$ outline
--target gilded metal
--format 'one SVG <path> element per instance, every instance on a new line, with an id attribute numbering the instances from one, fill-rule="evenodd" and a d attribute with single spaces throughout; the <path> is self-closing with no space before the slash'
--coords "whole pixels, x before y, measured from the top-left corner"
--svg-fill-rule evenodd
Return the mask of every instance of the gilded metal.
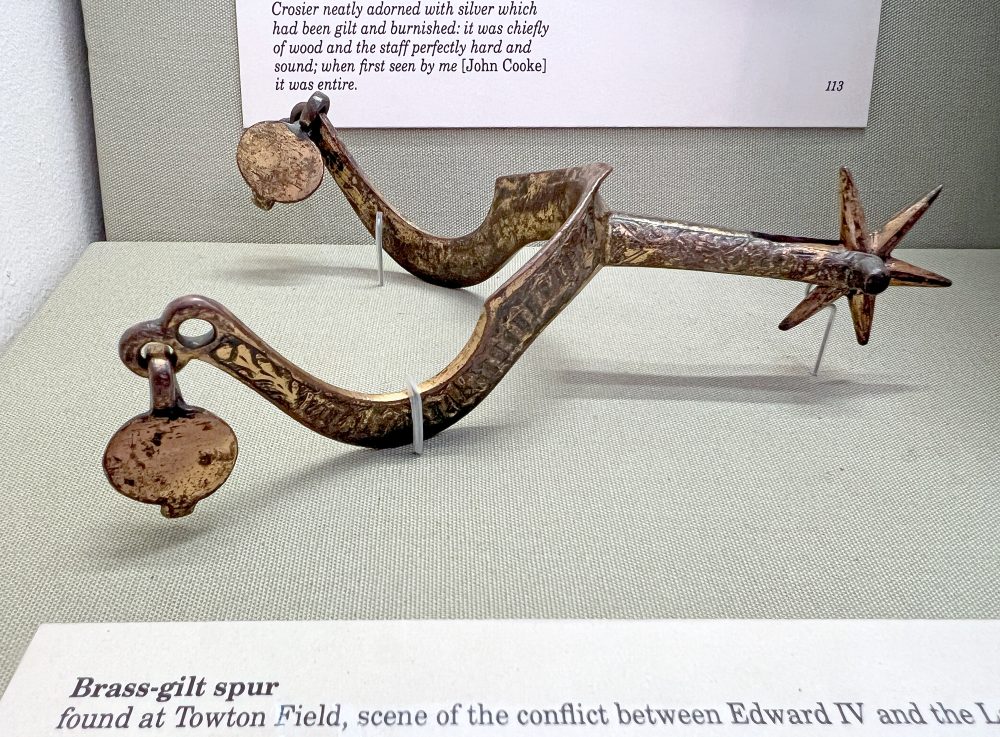
<path id="1" fill-rule="evenodd" d="M 938 195 L 938 188 L 890 220 L 881 230 L 870 234 L 852 177 L 841 170 L 841 239 L 834 241 L 741 232 L 608 211 L 597 190 L 612 170 L 605 163 L 498 178 L 492 205 L 481 226 L 466 236 L 446 239 L 424 232 L 403 218 L 375 189 L 339 139 L 326 115 L 330 102 L 322 95 L 296 106 L 288 120 L 256 124 L 243 134 L 236 159 L 258 205 L 268 209 L 276 202 L 299 202 L 317 189 L 324 165 L 370 233 L 374 231 L 377 212 L 384 213 L 383 247 L 400 265 L 427 282 L 453 288 L 476 284 L 495 274 L 520 248 L 532 242 L 548 241 L 530 260 L 490 296 L 466 346 L 439 374 L 419 384 L 424 437 L 431 437 L 475 409 L 546 327 L 603 266 L 678 268 L 796 280 L 817 288 L 780 323 L 783 330 L 794 326 L 842 295 L 849 298 L 858 341 L 868 342 L 876 296 L 890 286 L 949 286 L 946 278 L 891 257 L 892 250 Z M 203 360 L 236 378 L 306 427 L 340 442 L 379 448 L 409 444 L 413 434 L 407 393 L 363 394 L 323 383 L 280 355 L 221 304 L 197 295 L 174 300 L 159 319 L 132 327 L 122 338 L 119 352 L 124 363 L 141 377 L 149 374 L 142 352 L 151 344 L 167 345 L 177 371 L 191 359 Z M 178 330 L 189 319 L 208 320 L 213 331 L 199 340 L 186 339 Z M 139 499 L 159 503 L 166 493 L 147 493 Z M 188 478 L 182 471 L 169 483 L 186 484 Z"/>
<path id="2" fill-rule="evenodd" d="M 170 350 L 163 343 L 148 343 L 146 352 L 138 358 L 145 364 L 150 386 L 151 406 L 149 411 L 132 419 L 116 432 L 107 446 L 103 462 L 105 472 L 112 485 L 121 493 L 142 502 L 159 505 L 164 516 L 172 518 L 189 515 L 197 502 L 214 492 L 225 482 L 234 466 L 238 452 L 237 438 L 227 423 L 208 411 L 185 404 L 178 388 Z"/>

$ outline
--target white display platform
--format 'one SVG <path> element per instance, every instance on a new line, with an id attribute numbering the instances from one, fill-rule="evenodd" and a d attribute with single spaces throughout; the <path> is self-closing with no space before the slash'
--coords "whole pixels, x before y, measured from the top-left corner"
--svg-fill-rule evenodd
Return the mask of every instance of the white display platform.
<path id="1" fill-rule="evenodd" d="M 998 438 L 1000 415 L 1000 309 L 997 304 L 1000 251 L 910 250 L 901 257 L 954 278 L 953 289 L 893 289 L 879 299 L 871 345 L 859 348 L 843 308 L 820 376 L 809 375 L 824 325 L 821 316 L 786 334 L 776 324 L 803 296 L 800 284 L 707 274 L 636 269 L 605 269 L 543 334 L 494 393 L 464 421 L 427 443 L 424 455 L 350 448 L 310 433 L 225 374 L 195 362 L 178 374 L 186 399 L 227 419 L 240 438 L 240 459 L 229 482 L 186 519 L 171 520 L 112 491 L 100 469 L 104 444 L 120 424 L 146 408 L 148 387 L 117 360 L 117 337 L 133 323 L 155 318 L 174 297 L 197 292 L 221 301 L 284 355 L 325 380 L 358 390 L 402 389 L 407 376 L 427 377 L 448 362 L 468 338 L 486 296 L 504 276 L 475 289 L 454 291 L 428 286 L 390 264 L 385 288 L 375 286 L 373 247 L 99 243 L 93 247 L 0 360 L 3 534 L 0 538 L 0 684 L 5 685 L 39 623 L 65 621 L 383 618 L 515 618 L 1000 617 L 1000 536 Z"/>

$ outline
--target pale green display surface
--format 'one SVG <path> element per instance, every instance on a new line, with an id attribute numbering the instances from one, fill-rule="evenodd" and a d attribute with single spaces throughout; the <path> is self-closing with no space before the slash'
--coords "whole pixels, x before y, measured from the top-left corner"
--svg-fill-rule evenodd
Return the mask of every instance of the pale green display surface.
<path id="1" fill-rule="evenodd" d="M 425 455 L 351 448 L 310 433 L 222 372 L 195 361 L 178 374 L 185 397 L 230 421 L 240 440 L 241 457 L 229 482 L 187 518 L 172 521 L 110 489 L 99 464 L 106 440 L 123 422 L 148 407 L 148 387 L 117 360 L 117 337 L 131 324 L 157 316 L 169 300 L 191 291 L 219 299 L 284 355 L 326 380 L 359 391 L 401 390 L 407 376 L 427 378 L 459 352 L 500 275 L 474 290 L 454 291 L 427 286 L 390 263 L 385 288 L 376 288 L 372 247 L 95 243 L 0 360 L 3 536 L 0 545 L 0 684 L 6 683 L 38 623 L 68 621 L 369 618 L 1000 617 L 1000 466 L 997 462 L 1000 389 L 996 288 L 1000 251 L 908 251 L 901 256 L 955 278 L 953 289 L 894 289 L 879 298 L 872 344 L 858 347 L 845 310 L 840 313 L 821 376 L 808 375 L 823 328 L 822 316 L 784 334 L 775 325 L 804 293 L 798 283 L 663 270 L 604 269 L 558 317 L 487 400 L 462 422 L 427 443 Z"/>
<path id="2" fill-rule="evenodd" d="M 342 136 L 358 161 L 401 212 L 432 232 L 457 235 L 477 226 L 491 201 L 493 179 L 501 175 L 605 161 L 617 169 L 602 190 L 612 208 L 728 227 L 828 238 L 837 237 L 837 169 L 844 164 L 854 169 L 873 227 L 940 183 L 946 190 L 930 218 L 907 238 L 907 247 L 996 248 L 1000 222 L 1000 38 L 994 0 L 884 0 L 868 129 L 598 129 L 350 130 Z M 257 242 L 356 242 L 365 236 L 353 213 L 330 182 L 305 204 L 264 214 L 255 210 L 235 165 L 235 149 L 242 130 L 235 9 L 234 2 L 83 0 L 106 226 L 109 239 Z M 643 105 L 643 100 L 619 100 L 613 90 L 597 89 L 587 105 Z M 441 100 L 442 105 L 464 104 L 461 100 Z M 330 119 L 337 124 L 335 97 Z"/>

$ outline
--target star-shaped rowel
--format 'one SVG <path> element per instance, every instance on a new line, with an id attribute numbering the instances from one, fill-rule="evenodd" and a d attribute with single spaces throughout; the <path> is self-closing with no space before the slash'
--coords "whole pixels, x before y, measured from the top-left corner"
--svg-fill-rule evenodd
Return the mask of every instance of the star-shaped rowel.
<path id="1" fill-rule="evenodd" d="M 901 286 L 945 287 L 951 285 L 951 281 L 943 276 L 892 257 L 891 254 L 905 235 L 927 210 L 941 192 L 941 186 L 890 219 L 879 231 L 872 233 L 867 232 L 866 217 L 852 175 L 845 167 L 840 172 L 841 218 L 840 243 L 848 250 L 876 255 L 883 260 L 890 273 L 890 285 Z M 799 324 L 842 296 L 848 295 L 854 327 L 859 344 L 864 345 L 869 341 L 875 304 L 875 295 L 833 287 L 821 286 L 811 292 L 778 326 L 785 331 Z"/>

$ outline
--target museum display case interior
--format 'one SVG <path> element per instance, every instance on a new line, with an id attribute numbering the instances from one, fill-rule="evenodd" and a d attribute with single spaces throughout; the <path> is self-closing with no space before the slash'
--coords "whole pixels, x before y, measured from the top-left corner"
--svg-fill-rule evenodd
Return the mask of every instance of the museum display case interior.
<path id="1" fill-rule="evenodd" d="M 997 419 L 1000 415 L 998 147 L 1000 81 L 981 70 L 999 62 L 992 3 L 884 3 L 867 128 L 337 129 L 336 107 L 313 95 L 291 117 L 243 131 L 233 4 L 83 2 L 106 239 L 92 244 L 0 356 L 4 531 L 0 538 L 0 688 L 5 686 L 35 629 L 43 622 L 440 618 L 998 618 Z M 373 240 L 377 230 L 385 256 L 381 283 Z M 424 452 L 412 452 L 417 412 Z M 24 248 L 45 242 L 40 228 Z"/>

